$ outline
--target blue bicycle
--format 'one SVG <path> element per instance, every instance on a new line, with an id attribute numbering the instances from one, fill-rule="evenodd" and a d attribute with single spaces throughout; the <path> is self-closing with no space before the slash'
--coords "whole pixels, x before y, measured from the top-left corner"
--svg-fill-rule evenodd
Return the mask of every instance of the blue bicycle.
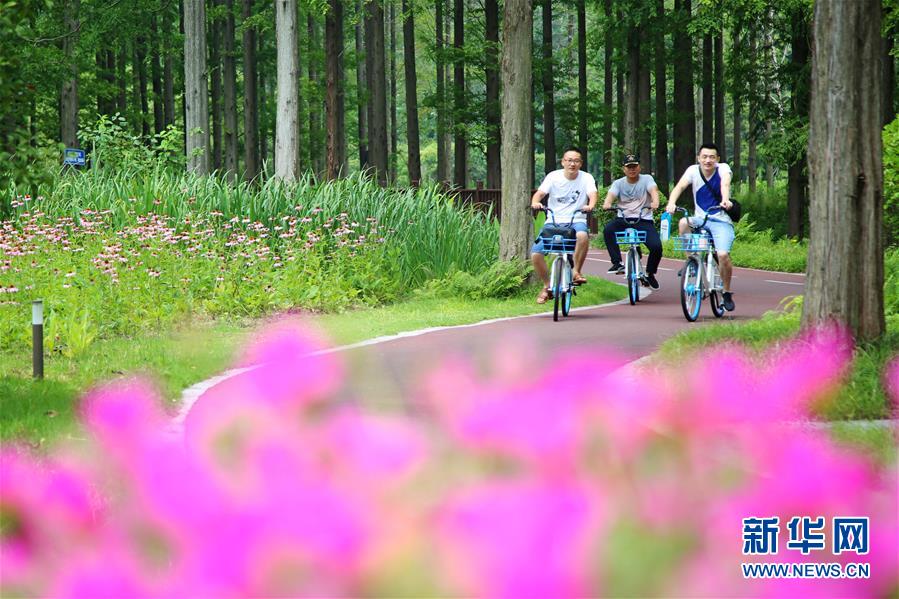
<path id="1" fill-rule="evenodd" d="M 640 286 L 647 286 L 646 274 L 642 262 L 642 251 L 640 246 L 646 242 L 647 232 L 634 228 L 643 217 L 644 211 L 652 213 L 652 209 L 644 206 L 637 217 L 625 217 L 623 211 L 619 208 L 614 207 L 609 210 L 617 210 L 618 217 L 623 219 L 629 226 L 623 231 L 615 232 L 616 243 L 622 246 L 627 246 L 627 253 L 624 261 L 626 282 L 630 304 L 635 305 L 640 299 L 639 290 Z"/>
<path id="2" fill-rule="evenodd" d="M 685 317 L 690 323 L 696 321 L 700 312 L 702 300 L 708 297 L 713 314 L 718 318 L 724 316 L 723 297 L 723 285 L 718 266 L 718 258 L 713 238 L 707 229 L 703 228 L 709 217 L 708 212 L 700 225 L 690 228 L 695 232 L 674 238 L 674 250 L 687 254 L 683 268 L 680 273 L 682 279 L 680 293 L 682 309 Z M 677 208 L 689 219 L 689 212 L 683 208 Z"/>
<path id="3" fill-rule="evenodd" d="M 570 222 L 566 225 L 557 224 L 552 210 L 548 207 L 543 209 L 553 222 L 544 226 L 539 235 L 542 245 L 544 256 L 553 256 L 550 271 L 550 288 L 554 302 L 553 317 L 554 321 L 558 321 L 560 312 L 567 317 L 570 312 L 572 296 L 576 294 L 573 282 L 572 265 L 576 242 L 576 232 L 573 227 L 574 219 L 577 213 L 573 214 Z"/>

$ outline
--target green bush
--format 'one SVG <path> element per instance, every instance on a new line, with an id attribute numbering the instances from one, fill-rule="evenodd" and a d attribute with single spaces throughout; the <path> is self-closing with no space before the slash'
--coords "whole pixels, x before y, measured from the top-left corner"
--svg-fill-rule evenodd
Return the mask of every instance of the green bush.
<path id="1" fill-rule="evenodd" d="M 899 117 L 885 127 L 883 133 L 883 160 L 884 182 L 884 220 L 885 240 L 886 246 L 896 246 L 899 242 Z"/>
<path id="2" fill-rule="evenodd" d="M 475 300 L 508 297 L 520 290 L 530 271 L 530 265 L 526 262 L 496 262 L 480 274 L 476 274 L 455 270 L 445 277 L 428 282 L 424 288 L 420 290 L 419 295 L 441 297 L 458 297 Z"/>

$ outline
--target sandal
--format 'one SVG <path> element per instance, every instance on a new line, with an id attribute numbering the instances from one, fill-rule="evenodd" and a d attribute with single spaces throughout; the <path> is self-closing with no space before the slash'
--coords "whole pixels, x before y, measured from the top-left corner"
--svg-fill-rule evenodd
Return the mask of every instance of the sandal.
<path id="1" fill-rule="evenodd" d="M 574 273 L 572 281 L 573 286 L 574 285 L 580 285 L 584 284 L 588 282 L 586 278 L 579 273 Z"/>
<path id="2" fill-rule="evenodd" d="M 552 293 L 550 289 L 544 287 L 540 292 L 537 297 L 536 302 L 538 304 L 545 304 L 548 300 L 552 298 Z"/>

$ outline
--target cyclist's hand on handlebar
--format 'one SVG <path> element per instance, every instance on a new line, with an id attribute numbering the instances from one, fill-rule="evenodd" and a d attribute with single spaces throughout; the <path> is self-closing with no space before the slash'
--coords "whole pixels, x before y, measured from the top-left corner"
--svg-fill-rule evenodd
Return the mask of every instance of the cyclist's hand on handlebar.
<path id="1" fill-rule="evenodd" d="M 665 210 L 670 214 L 674 214 L 676 210 L 676 205 L 669 202 L 666 206 Z"/>
<path id="2" fill-rule="evenodd" d="M 731 201 L 722 199 L 721 203 L 720 201 L 720 206 L 725 210 L 730 209 L 733 205 Z"/>
<path id="3" fill-rule="evenodd" d="M 540 202 L 536 202 L 531 204 L 531 209 L 537 211 L 544 211 L 546 207 L 541 203 Z"/>

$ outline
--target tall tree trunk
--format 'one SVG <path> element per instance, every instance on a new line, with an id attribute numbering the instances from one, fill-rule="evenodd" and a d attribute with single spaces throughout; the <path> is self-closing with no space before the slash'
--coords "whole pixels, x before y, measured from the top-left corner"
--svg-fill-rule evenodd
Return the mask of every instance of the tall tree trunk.
<path id="1" fill-rule="evenodd" d="M 127 45 L 126 41 L 121 41 L 119 47 L 116 60 L 116 82 L 117 86 L 116 109 L 121 116 L 125 117 L 127 109 L 127 81 L 126 77 Z"/>
<path id="2" fill-rule="evenodd" d="M 552 39 L 553 27 L 553 21 L 552 0 L 542 0 L 542 46 L 543 68 L 542 76 L 543 108 L 544 160 L 544 170 L 547 174 L 557 168 L 555 133 L 554 88 L 553 43 Z"/>
<path id="3" fill-rule="evenodd" d="M 655 147 L 656 159 L 656 181 L 661 191 L 667 196 L 669 188 L 668 157 L 666 70 L 667 66 L 665 48 L 666 19 L 665 14 L 664 0 L 656 0 L 656 18 L 658 30 L 655 36 L 655 54 L 654 59 L 655 73 L 656 111 Z"/>
<path id="4" fill-rule="evenodd" d="M 369 65 L 369 89 L 371 93 L 370 130 L 370 157 L 379 184 L 386 185 L 388 172 L 387 165 L 388 149 L 387 132 L 386 95 L 384 43 L 384 14 L 382 0 L 369 0 L 365 6 L 366 16 L 365 24 L 366 30 L 366 37 L 370 42 L 370 46 L 366 48 L 366 55 L 370 56 Z"/>
<path id="5" fill-rule="evenodd" d="M 153 99 L 154 129 L 155 133 L 159 133 L 163 131 L 165 127 L 163 106 L 162 77 L 162 72 L 160 64 L 160 42 L 157 23 L 157 18 L 154 13 L 151 17 L 151 49 L 150 54 L 151 76 Z"/>
<path id="6" fill-rule="evenodd" d="M 604 0 L 604 15 L 605 19 L 604 38 L 604 108 L 602 165 L 603 171 L 603 183 L 606 187 L 611 184 L 612 144 L 613 96 L 613 73 L 612 69 L 613 51 L 613 45 L 611 33 L 613 29 L 611 0 Z"/>
<path id="7" fill-rule="evenodd" d="M 268 148 L 270 139 L 269 130 L 268 105 L 268 98 L 271 94 L 269 88 L 269 84 L 265 68 L 258 68 L 259 122 L 259 149 L 261 165 L 266 165 L 268 161 Z M 257 39 L 258 46 L 257 51 L 258 56 L 264 56 L 264 36 L 259 35 Z"/>
<path id="8" fill-rule="evenodd" d="M 148 137 L 150 133 L 149 116 L 149 104 L 148 81 L 146 61 L 147 51 L 146 38 L 142 37 L 137 37 L 135 48 L 135 61 L 138 66 L 138 73 L 139 93 L 141 112 L 141 131 L 144 136 Z"/>
<path id="9" fill-rule="evenodd" d="M 791 68 L 793 83 L 791 96 L 792 112 L 795 118 L 802 119 L 809 114 L 809 96 L 810 76 L 808 64 L 810 50 L 809 31 L 809 24 L 806 18 L 806 11 L 800 8 L 792 14 L 791 51 Z M 808 206 L 807 156 L 803 151 L 798 159 L 791 163 L 788 168 L 788 235 L 800 239 L 803 235 L 804 216 Z"/>
<path id="10" fill-rule="evenodd" d="M 765 162 L 765 171 L 766 185 L 769 192 L 774 189 L 775 172 L 773 160 L 769 156 Z M 767 139 L 771 139 L 773 136 L 773 125 L 771 120 L 768 120 L 766 124 L 766 135 Z"/>
<path id="11" fill-rule="evenodd" d="M 748 141 L 748 156 L 747 161 L 749 193 L 755 194 L 757 186 L 757 147 L 758 115 L 757 78 L 751 75 L 749 83 Z M 750 55 L 750 73 L 756 73 L 757 32 L 750 28 L 749 37 Z"/>
<path id="12" fill-rule="evenodd" d="M 102 86 L 97 95 L 97 107 L 100 114 L 107 115 L 111 115 L 116 112 L 115 91 L 115 55 L 113 51 L 109 49 L 102 49 L 97 51 L 96 56 L 99 78 L 102 82 Z"/>
<path id="13" fill-rule="evenodd" d="M 221 44 L 221 21 L 216 15 L 212 20 L 210 30 L 209 61 L 208 66 L 211 79 L 211 104 L 210 108 L 212 117 L 212 170 L 218 173 L 222 168 L 222 76 L 220 50 Z M 222 4 L 223 0 L 212 0 L 215 9 Z"/>
<path id="14" fill-rule="evenodd" d="M 415 186 L 419 185 L 421 181 L 421 167 L 417 89 L 417 81 L 415 45 L 414 5 L 407 0 L 402 0 L 403 24 L 404 70 L 406 122 L 407 154 L 407 166 L 410 185 Z M 488 79 L 488 104 L 489 102 L 489 77 Z M 488 9 L 488 31 L 489 29 L 489 7 Z M 490 123 L 488 118 L 488 128 Z"/>
<path id="15" fill-rule="evenodd" d="M 396 61 L 396 25 L 395 2 L 390 2 L 388 13 L 390 47 L 388 64 L 389 72 L 388 79 L 390 90 L 388 97 L 389 107 L 389 159 L 388 168 L 389 180 L 395 183 L 397 178 L 397 108 Z"/>
<path id="16" fill-rule="evenodd" d="M 640 31 L 635 23 L 630 22 L 627 31 L 627 71 L 625 103 L 626 101 L 624 133 L 624 152 L 638 153 L 638 145 L 636 131 L 638 125 L 639 97 L 639 80 L 641 71 L 640 56 Z"/>
<path id="17" fill-rule="evenodd" d="M 357 118 L 358 146 L 360 169 L 365 170 L 370 167 L 369 154 L 369 135 L 368 124 L 369 104 L 368 75 L 366 66 L 369 60 L 368 55 L 369 49 L 364 42 L 364 26 L 365 18 L 362 0 L 356 0 L 356 12 L 357 20 L 355 28 L 356 70 L 357 94 Z"/>
<path id="18" fill-rule="evenodd" d="M 325 41 L 327 78 L 326 89 L 327 149 L 326 171 L 328 180 L 336 179 L 347 169 L 347 159 L 344 115 L 345 107 L 345 96 L 343 62 L 344 43 L 343 0 L 330 0 L 330 9 L 326 17 L 326 26 Z"/>
<path id="19" fill-rule="evenodd" d="M 276 0 L 277 78 L 277 103 L 275 157 L 275 177 L 287 181 L 296 181 L 299 171 L 299 132 L 298 85 L 299 77 L 298 50 L 297 7 L 296 0 Z"/>
<path id="20" fill-rule="evenodd" d="M 253 10 L 253 0 L 242 0 L 243 35 L 242 40 L 244 87 L 244 144 L 245 180 L 254 181 L 259 174 L 260 169 L 259 158 L 259 130 L 257 88 L 258 80 L 257 72 L 256 33 L 255 27 L 248 26 Z"/>
<path id="21" fill-rule="evenodd" d="M 883 291 L 884 277 L 882 217 L 883 210 L 882 125 L 883 114 L 878 102 L 865 101 L 882 95 L 881 38 L 881 0 L 818 0 L 815 4 L 811 102 L 809 133 L 809 165 L 811 192 L 811 234 L 808 256 L 807 279 L 802 321 L 807 326 L 835 319 L 846 324 L 859 341 L 875 340 L 885 332 Z"/>
<path id="22" fill-rule="evenodd" d="M 64 25 L 67 32 L 62 41 L 63 51 L 69 76 L 62 83 L 60 95 L 60 127 L 61 141 L 68 147 L 78 147 L 78 130 L 79 126 L 78 117 L 79 102 L 78 93 L 78 79 L 79 75 L 75 50 L 79 37 L 79 22 L 80 0 L 68 0 L 64 7 Z"/>
<path id="23" fill-rule="evenodd" d="M 172 33 L 172 19 L 171 15 L 164 12 L 162 16 L 163 52 L 163 113 L 165 126 L 174 125 L 175 121 L 174 67 L 174 53 L 171 46 L 174 37 Z"/>
<path id="24" fill-rule="evenodd" d="M 626 143 L 625 119 L 626 115 L 625 83 L 625 73 L 619 62 L 615 77 L 616 93 L 616 121 L 615 144 L 618 149 L 627 144 Z M 612 162 L 612 171 L 617 175 L 618 169 L 614 168 L 617 157 L 613 157 Z"/>
<path id="25" fill-rule="evenodd" d="M 200 175 L 207 175 L 209 171 L 209 128 L 208 89 L 206 55 L 206 21 L 205 0 L 184 0 L 184 45 L 185 91 L 184 97 L 187 165 L 188 171 Z"/>
<path id="26" fill-rule="evenodd" d="M 222 28 L 223 44 L 222 69 L 223 83 L 224 119 L 224 161 L 223 165 L 226 178 L 232 182 L 236 180 L 238 164 L 238 135 L 237 112 L 236 72 L 235 49 L 235 25 L 233 0 L 226 0 L 225 4 L 227 12 Z"/>
<path id="27" fill-rule="evenodd" d="M 501 168 L 500 145 L 501 124 L 500 106 L 499 55 L 499 0 L 485 0 L 486 26 L 485 34 L 487 43 L 485 48 L 486 106 L 487 144 L 486 149 L 487 187 L 493 189 L 499 189 L 501 185 Z"/>
<path id="28" fill-rule="evenodd" d="M 713 38 L 711 34 L 707 33 L 703 35 L 702 78 L 702 113 L 701 117 L 702 127 L 702 143 L 714 141 L 714 131 L 713 127 L 714 123 L 713 80 L 713 67 L 714 59 Z"/>
<path id="29" fill-rule="evenodd" d="M 674 30 L 674 54 L 677 58 L 674 64 L 674 83 L 673 148 L 674 158 L 673 162 L 674 172 L 673 180 L 678 180 L 687 168 L 695 162 L 696 148 L 693 85 L 692 41 L 686 27 L 691 15 L 691 0 L 675 0 L 675 15 L 678 25 Z"/>
<path id="30" fill-rule="evenodd" d="M 447 159 L 448 147 L 446 143 L 446 120 L 444 46 L 444 2 L 449 0 L 435 0 L 435 40 L 436 92 L 436 131 L 437 159 L 436 178 L 441 183 L 445 183 L 448 179 Z"/>
<path id="31" fill-rule="evenodd" d="M 443 97 L 445 120 L 444 139 L 444 143 L 446 150 L 444 154 L 445 163 L 445 171 L 447 174 L 447 184 L 451 184 L 451 179 L 454 175 L 453 166 L 453 137 L 455 117 L 453 109 L 453 101 L 454 94 L 450 93 L 450 89 L 453 84 L 451 77 L 451 71 L 448 67 L 449 62 L 445 60 L 444 79 L 444 90 L 446 90 Z M 449 5 L 447 1 L 447 8 L 446 17 L 444 20 L 444 33 L 445 47 L 449 48 L 451 39 L 453 22 L 449 10 Z"/>
<path id="32" fill-rule="evenodd" d="M 587 107 L 587 64 L 586 41 L 586 23 L 585 0 L 576 0 L 577 19 L 578 61 L 578 145 L 582 151 L 584 162 L 582 166 L 583 170 L 589 171 L 589 138 Z"/>
<path id="33" fill-rule="evenodd" d="M 719 153 L 723 160 L 727 156 L 726 149 L 725 108 L 724 68 L 723 49 L 723 30 L 719 30 L 714 36 L 714 103 L 715 107 L 714 112 L 714 122 L 715 142 L 719 149 Z"/>
<path id="34" fill-rule="evenodd" d="M 742 83 L 735 80 L 732 89 L 733 119 L 733 147 L 731 163 L 733 173 L 732 184 L 732 188 L 735 192 L 739 190 L 741 179 L 741 138 L 742 116 Z M 742 25 L 740 21 L 736 20 L 732 31 L 733 37 L 732 46 L 734 55 L 739 56 L 743 50 L 742 39 Z"/>
<path id="35" fill-rule="evenodd" d="M 467 177 L 467 146 L 465 113 L 466 109 L 465 65 L 464 56 L 464 0 L 455 0 L 453 20 L 454 27 L 453 42 L 456 53 L 454 61 L 454 137 L 454 182 L 457 187 L 466 187 Z"/>
<path id="36" fill-rule="evenodd" d="M 639 152 L 643 165 L 647 172 L 651 170 L 652 156 L 651 133 L 650 125 L 651 121 L 650 70 L 652 60 L 649 43 L 643 43 L 641 48 L 642 66 L 639 71 L 638 82 L 638 104 L 636 132 Z"/>
<path id="37" fill-rule="evenodd" d="M 502 59 L 501 63 L 502 89 L 502 137 L 501 148 L 503 168 L 502 181 L 502 197 L 499 254 L 501 260 L 527 260 L 533 227 L 530 206 L 531 184 L 533 173 L 529 166 L 533 157 L 531 130 L 533 120 L 532 109 L 532 40 L 533 14 L 530 0 L 504 0 Z"/>
<path id="38" fill-rule="evenodd" d="M 317 91 L 321 88 L 320 77 L 318 71 L 318 51 L 319 45 L 318 26 L 311 11 L 307 14 L 308 62 L 307 68 L 309 84 L 311 90 L 309 104 L 308 124 L 309 130 L 310 165 L 317 177 L 321 177 L 323 173 L 322 149 L 324 145 L 321 136 L 321 109 L 322 103 Z"/>

